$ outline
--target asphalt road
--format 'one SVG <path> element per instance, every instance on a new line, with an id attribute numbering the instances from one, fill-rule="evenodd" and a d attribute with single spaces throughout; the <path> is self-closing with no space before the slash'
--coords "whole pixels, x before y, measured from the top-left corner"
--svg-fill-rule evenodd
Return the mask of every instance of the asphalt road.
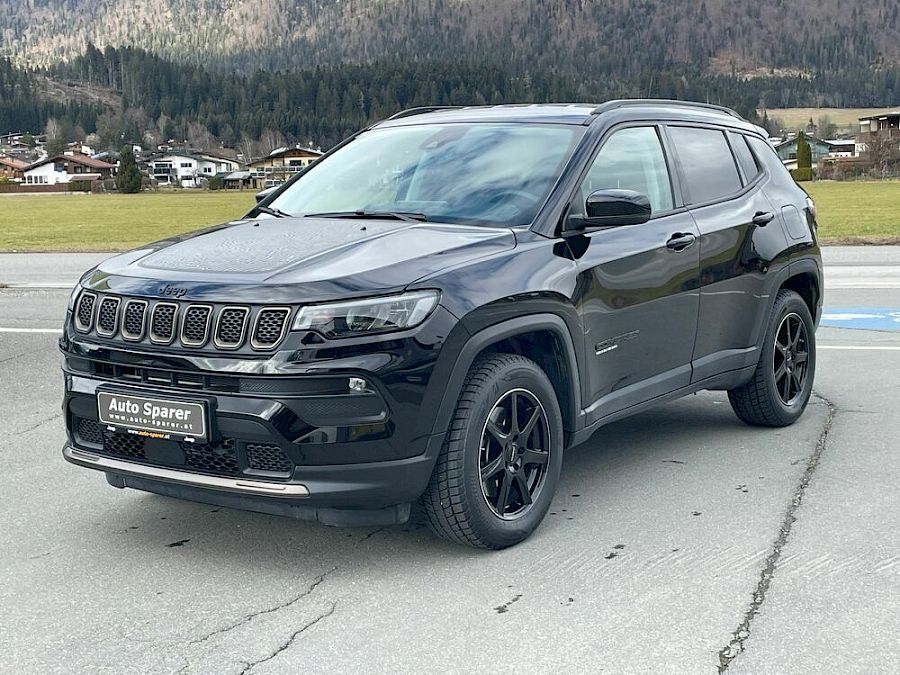
<path id="1" fill-rule="evenodd" d="M 530 540 L 505 552 L 481 553 L 437 540 L 422 526 L 420 513 L 405 527 L 347 530 L 194 504 L 107 486 L 101 474 L 70 466 L 61 459 L 60 377 L 55 343 L 68 292 L 62 288 L 0 287 L 0 457 L 5 464 L 0 484 L 0 673 L 135 672 L 215 673 L 488 671 L 646 673 L 894 673 L 900 652 L 900 510 L 897 496 L 900 382 L 900 314 L 900 249 L 829 249 L 828 326 L 820 329 L 816 396 L 800 423 L 784 430 L 757 430 L 739 424 L 722 393 L 701 393 L 610 426 L 568 454 L 553 511 Z M 0 283 L 68 286 L 89 261 L 87 257 L 0 255 Z M 878 331 L 855 328 L 875 320 L 878 316 Z"/>

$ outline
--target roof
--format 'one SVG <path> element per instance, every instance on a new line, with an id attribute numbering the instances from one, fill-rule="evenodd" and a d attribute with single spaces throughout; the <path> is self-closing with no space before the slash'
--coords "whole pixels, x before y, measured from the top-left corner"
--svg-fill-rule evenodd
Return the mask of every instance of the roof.
<path id="1" fill-rule="evenodd" d="M 259 158 L 253 161 L 257 162 L 265 159 L 282 157 L 293 151 L 299 151 L 308 153 L 315 156 L 322 156 L 323 152 L 312 148 L 296 145 L 294 146 L 286 146 L 274 149 L 269 154 L 264 157 Z"/>
<path id="2" fill-rule="evenodd" d="M 859 121 L 870 120 L 877 120 L 884 119 L 890 117 L 896 117 L 900 116 L 900 110 L 893 111 L 889 111 L 869 116 L 859 117 Z"/>
<path id="3" fill-rule="evenodd" d="M 586 125 L 599 116 L 618 111 L 638 112 L 645 113 L 652 118 L 682 119 L 718 122 L 725 120 L 742 127 L 753 126 L 731 109 L 703 103 L 661 99 L 625 99 L 608 101 L 602 104 L 586 103 L 507 104 L 488 106 L 416 108 L 399 112 L 391 118 L 375 125 L 379 127 L 390 127 L 429 123 L 473 122 L 511 122 Z"/>
<path id="4" fill-rule="evenodd" d="M 49 157 L 43 160 L 29 166 L 28 169 L 33 169 L 52 162 L 63 161 L 72 161 L 81 165 L 96 169 L 111 169 L 116 168 L 116 164 L 109 163 L 80 154 L 75 154 L 71 155 L 57 155 L 53 157 Z"/>
<path id="5" fill-rule="evenodd" d="M 26 162 L 12 158 L 13 157 L 0 156 L 0 163 L 11 168 L 18 170 L 23 170 L 29 167 L 29 164 Z"/>

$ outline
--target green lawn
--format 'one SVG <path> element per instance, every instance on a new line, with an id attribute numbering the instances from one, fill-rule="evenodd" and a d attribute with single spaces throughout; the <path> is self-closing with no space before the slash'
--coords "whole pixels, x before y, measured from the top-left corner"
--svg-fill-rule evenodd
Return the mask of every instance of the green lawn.
<path id="1" fill-rule="evenodd" d="M 34 195 L 0 195 L 0 251 L 110 251 L 123 250 L 172 235 L 239 218 L 249 210 L 254 202 L 254 191 L 184 192 L 94 195 L 86 194 Z"/>
<path id="2" fill-rule="evenodd" d="M 843 182 L 826 181 L 802 183 L 816 203 L 818 214 L 820 236 L 825 243 L 889 243 L 900 244 L 900 181 Z"/>
<path id="3" fill-rule="evenodd" d="M 250 209 L 254 201 L 254 192 L 185 192 L 174 193 L 146 193 L 135 195 L 0 195 L 0 251 L 111 251 L 127 249 L 171 235 L 238 218 Z M 866 182 L 825 182 L 803 183 L 816 202 L 819 214 L 820 236 L 825 243 L 900 243 L 900 181 Z"/>

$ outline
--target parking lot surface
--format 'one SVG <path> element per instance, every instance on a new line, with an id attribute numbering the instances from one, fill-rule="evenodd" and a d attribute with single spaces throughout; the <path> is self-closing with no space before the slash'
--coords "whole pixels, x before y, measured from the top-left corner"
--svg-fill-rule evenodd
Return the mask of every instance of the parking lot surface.
<path id="1" fill-rule="evenodd" d="M 753 429 L 738 422 L 723 393 L 700 393 L 609 426 L 567 455 L 558 493 L 548 518 L 528 541 L 509 550 L 488 553 L 451 545 L 429 535 L 418 512 L 406 527 L 343 529 L 190 503 L 108 486 L 101 474 L 67 465 L 62 459 L 61 380 L 56 343 L 68 293 L 74 261 L 64 258 L 17 259 L 14 279 L 7 256 L 0 260 L 0 346 L 0 517 L 0 673 L 135 672 L 214 673 L 487 671 L 646 673 L 890 673 L 900 654 L 900 511 L 897 498 L 900 382 L 900 331 L 827 325 L 820 329 L 816 395 L 800 423 L 785 429 Z M 829 287 L 825 306 L 838 309 L 900 310 L 899 251 L 827 252 Z"/>

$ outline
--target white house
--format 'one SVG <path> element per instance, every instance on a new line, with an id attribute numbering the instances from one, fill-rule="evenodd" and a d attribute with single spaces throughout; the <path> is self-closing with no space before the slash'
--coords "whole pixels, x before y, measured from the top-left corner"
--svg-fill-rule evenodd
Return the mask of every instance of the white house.
<path id="1" fill-rule="evenodd" d="M 72 181 L 90 181 L 102 178 L 112 178 L 117 165 L 98 160 L 76 153 L 66 154 L 43 160 L 32 165 L 23 171 L 23 178 L 21 182 L 27 185 L 48 185 L 68 183 Z"/>
<path id="2" fill-rule="evenodd" d="M 183 153 L 171 152 L 152 159 L 148 163 L 150 176 L 162 184 L 176 185 L 185 188 L 201 187 L 204 181 L 220 173 L 229 173 L 238 169 L 239 165 L 236 161 L 207 154 L 197 155 L 190 153 Z"/>

